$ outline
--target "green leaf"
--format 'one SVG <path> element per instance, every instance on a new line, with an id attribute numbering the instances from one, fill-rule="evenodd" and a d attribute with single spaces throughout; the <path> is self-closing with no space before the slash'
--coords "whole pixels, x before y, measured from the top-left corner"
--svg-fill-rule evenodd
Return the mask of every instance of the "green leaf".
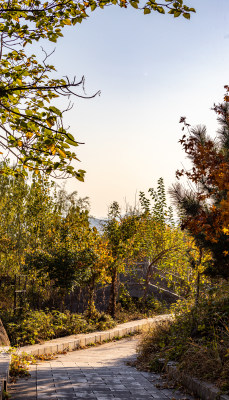
<path id="1" fill-rule="evenodd" d="M 173 12 L 175 18 L 180 16 L 182 12 L 177 10 L 174 10 L 174 14 Z"/>
<path id="2" fill-rule="evenodd" d="M 164 8 L 162 7 L 157 7 L 157 11 L 162 14 L 165 14 Z"/>
<path id="3" fill-rule="evenodd" d="M 61 111 L 57 108 L 53 106 L 49 107 L 49 110 L 61 117 L 62 115 Z"/>
<path id="4" fill-rule="evenodd" d="M 66 143 L 68 143 L 70 145 L 74 146 L 78 146 L 78 145 L 75 141 L 68 139 L 67 138 Z"/>
<path id="5" fill-rule="evenodd" d="M 183 17 L 189 20 L 190 20 L 190 14 L 188 13 L 183 13 Z"/>
<path id="6" fill-rule="evenodd" d="M 135 1 L 130 1 L 131 6 L 135 8 L 136 9 L 138 9 L 138 3 Z"/>
<path id="7" fill-rule="evenodd" d="M 150 14 L 151 12 L 152 11 L 148 8 L 144 8 L 144 14 L 147 15 L 145 14 Z"/>

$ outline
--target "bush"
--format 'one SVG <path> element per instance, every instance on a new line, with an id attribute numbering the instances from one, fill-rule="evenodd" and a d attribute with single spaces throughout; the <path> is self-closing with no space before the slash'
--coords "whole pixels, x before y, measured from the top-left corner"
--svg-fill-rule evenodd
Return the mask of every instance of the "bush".
<path id="1" fill-rule="evenodd" d="M 178 304 L 174 322 L 167 323 L 163 325 L 158 325 L 149 333 L 145 335 L 139 347 L 138 365 L 153 371 L 159 360 L 164 359 L 165 363 L 170 360 L 177 361 L 180 369 L 195 377 L 216 383 L 223 390 L 229 393 L 229 300 L 228 293 L 224 294 L 217 292 L 214 296 L 204 299 L 197 305 Z"/>
<path id="2" fill-rule="evenodd" d="M 105 312 L 100 313 L 97 311 L 96 310 L 93 316 L 93 319 L 90 318 L 88 321 L 94 328 L 93 330 L 97 330 L 101 331 L 105 330 L 110 329 L 116 326 L 116 323 L 110 315 L 103 313 Z"/>
<path id="3" fill-rule="evenodd" d="M 77 314 L 72 314 L 67 311 L 63 313 L 56 310 L 50 311 L 28 311 L 20 318 L 13 317 L 10 321 L 6 322 L 6 328 L 12 345 L 14 346 L 40 343 L 44 341 L 73 334 L 92 332 L 98 330 L 103 330 L 113 328 L 116 324 L 114 320 L 110 316 L 103 313 L 99 313 L 97 312 L 93 319 L 88 319 L 87 315 Z"/>
<path id="4" fill-rule="evenodd" d="M 149 295 L 145 299 L 137 297 L 131 296 L 126 287 L 123 284 L 120 289 L 119 302 L 122 311 L 126 312 L 130 314 L 138 314 L 138 318 L 141 318 L 153 316 L 157 314 L 161 314 L 167 311 L 167 306 L 155 298 L 153 294 Z"/>

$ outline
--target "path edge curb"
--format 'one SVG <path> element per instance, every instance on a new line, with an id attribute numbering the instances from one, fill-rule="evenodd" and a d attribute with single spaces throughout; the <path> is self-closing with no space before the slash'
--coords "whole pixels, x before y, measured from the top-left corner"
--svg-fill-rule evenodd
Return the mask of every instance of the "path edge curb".
<path id="1" fill-rule="evenodd" d="M 177 367 L 177 363 L 173 362 L 168 362 L 165 368 L 165 370 L 169 377 L 173 379 L 178 381 L 192 393 L 196 396 L 200 397 L 203 400 L 229 400 L 229 396 L 227 395 L 220 394 L 220 390 L 214 385 L 210 383 L 203 381 L 179 371 Z"/>

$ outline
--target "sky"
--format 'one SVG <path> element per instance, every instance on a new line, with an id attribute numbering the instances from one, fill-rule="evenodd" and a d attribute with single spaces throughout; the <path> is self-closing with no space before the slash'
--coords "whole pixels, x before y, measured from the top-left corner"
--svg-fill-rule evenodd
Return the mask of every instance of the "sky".
<path id="1" fill-rule="evenodd" d="M 45 43 L 47 52 L 57 48 L 49 61 L 56 66 L 59 77 L 67 75 L 71 78 L 75 76 L 79 81 L 84 74 L 86 81 L 86 92 L 88 96 L 100 90 L 102 95 L 90 100 L 74 98 L 74 107 L 65 116 L 65 123 L 71 127 L 71 132 L 77 140 L 85 143 L 76 149 L 80 161 L 74 167 L 86 170 L 85 182 L 81 183 L 75 179 L 67 180 L 66 187 L 69 192 L 76 190 L 80 197 L 89 196 L 91 205 L 91 214 L 98 218 L 105 218 L 109 206 L 115 199 L 124 210 L 126 204 L 134 205 L 138 198 L 139 191 L 147 192 L 148 188 L 157 186 L 157 180 L 162 176 L 167 189 L 175 180 L 175 171 L 188 163 L 178 141 L 183 134 L 179 120 L 181 116 L 186 116 L 190 125 L 205 124 L 213 137 L 217 129 L 216 115 L 211 109 L 214 103 L 222 102 L 225 92 L 224 85 L 229 84 L 229 7 L 228 0 L 187 0 L 183 2 L 197 10 L 190 20 L 154 13 L 147 15 L 133 8 L 121 9 L 116 6 L 94 11 L 86 21 L 73 27 L 64 28 L 64 37 L 55 45 Z"/>

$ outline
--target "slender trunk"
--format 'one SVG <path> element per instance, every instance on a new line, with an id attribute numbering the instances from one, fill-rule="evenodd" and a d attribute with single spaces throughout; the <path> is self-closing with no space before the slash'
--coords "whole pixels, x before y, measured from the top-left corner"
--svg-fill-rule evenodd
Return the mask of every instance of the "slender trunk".
<path id="1" fill-rule="evenodd" d="M 196 292 L 195 305 L 198 306 L 199 302 L 200 286 L 200 274 L 198 270 L 197 277 L 196 288 Z"/>
<path id="2" fill-rule="evenodd" d="M 91 318 L 93 316 L 95 309 L 95 277 L 92 277 L 92 279 L 89 286 L 89 292 L 88 305 L 87 310 L 89 318 Z"/>
<path id="3" fill-rule="evenodd" d="M 149 265 L 147 268 L 146 278 L 145 279 L 144 288 L 143 301 L 145 302 L 147 297 L 149 285 L 150 279 L 150 271 L 151 269 Z"/>
<path id="4" fill-rule="evenodd" d="M 197 307 L 199 303 L 200 287 L 200 273 L 198 270 L 197 274 L 196 291 L 196 295 L 195 304 Z M 202 260 L 202 251 L 200 248 L 199 253 L 199 258 L 197 267 L 198 269 L 200 265 Z"/>
<path id="5" fill-rule="evenodd" d="M 108 308 L 109 312 L 114 319 L 116 316 L 116 305 L 118 294 L 118 288 L 119 278 L 117 268 L 114 268 L 114 270 L 112 276 L 111 289 L 110 293 L 109 306 Z"/>
<path id="6" fill-rule="evenodd" d="M 2 55 L 3 45 L 3 34 L 1 34 L 0 45 L 0 61 L 2 59 Z"/>
<path id="7" fill-rule="evenodd" d="M 143 302 L 145 302 L 147 297 L 149 286 L 151 276 L 152 272 L 152 268 L 153 264 L 150 260 L 148 267 L 147 268 L 146 276 L 145 280 L 144 287 Z"/>

